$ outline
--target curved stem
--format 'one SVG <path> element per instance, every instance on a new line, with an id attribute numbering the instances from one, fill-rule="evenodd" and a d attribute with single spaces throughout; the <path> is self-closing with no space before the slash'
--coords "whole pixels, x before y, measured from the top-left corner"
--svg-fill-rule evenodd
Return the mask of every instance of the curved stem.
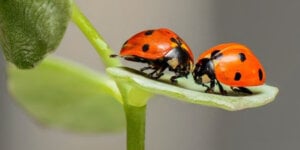
<path id="1" fill-rule="evenodd" d="M 123 97 L 127 97 L 125 99 L 130 100 L 123 103 L 126 116 L 127 124 L 127 150 L 144 150 L 145 130 L 146 105 L 147 101 L 151 95 L 150 93 L 142 91 L 136 90 L 134 92 L 134 97 L 131 92 L 131 87 L 128 91 L 126 84 L 120 83 L 119 82 L 118 86 Z M 119 59 L 113 59 L 109 57 L 113 52 L 105 41 L 88 20 L 81 12 L 79 8 L 73 2 L 72 17 L 73 22 L 77 25 L 87 38 L 92 45 L 93 45 L 104 64 L 108 67 L 119 66 L 120 64 Z M 139 99 L 138 101 L 133 101 L 139 97 L 143 97 L 144 100 Z"/>
<path id="2" fill-rule="evenodd" d="M 144 150 L 145 148 L 145 125 L 146 109 L 146 105 L 141 107 L 137 107 L 126 104 L 124 104 L 124 109 L 126 114 L 127 126 L 127 150 Z"/>
<path id="3" fill-rule="evenodd" d="M 93 45 L 104 64 L 108 67 L 119 66 L 120 64 L 119 59 L 114 59 L 110 58 L 110 55 L 114 53 L 113 52 L 109 47 L 108 45 L 101 36 L 92 25 L 86 17 L 82 14 L 80 10 L 76 5 L 77 4 L 73 3 L 72 14 L 72 21 L 77 25 L 87 38 L 92 45 Z"/>

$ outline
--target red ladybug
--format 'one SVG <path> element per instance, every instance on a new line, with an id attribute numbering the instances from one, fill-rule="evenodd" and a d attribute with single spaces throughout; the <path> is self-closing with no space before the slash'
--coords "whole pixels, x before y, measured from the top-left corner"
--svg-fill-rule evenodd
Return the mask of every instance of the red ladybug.
<path id="1" fill-rule="evenodd" d="M 197 61 L 196 65 L 192 74 L 196 83 L 201 84 L 207 88 L 206 92 L 213 92 L 215 84 L 217 84 L 219 88 L 221 94 L 226 95 L 226 91 L 222 87 L 221 83 L 229 85 L 234 92 L 240 92 L 248 94 L 252 94 L 252 92 L 248 89 L 244 87 L 249 86 L 256 86 L 264 84 L 266 79 L 266 75 L 263 67 L 259 61 L 251 51 L 249 48 L 244 45 L 237 43 L 225 43 L 213 47 L 209 49 L 200 55 Z M 204 83 L 210 83 L 209 86 Z"/>
<path id="2" fill-rule="evenodd" d="M 176 74 L 169 79 L 174 83 L 177 82 L 176 78 L 182 77 L 186 77 L 192 70 L 194 64 L 193 59 L 193 54 L 191 50 L 188 46 L 177 34 L 170 30 L 165 28 L 156 29 L 143 31 L 138 33 L 134 35 L 124 43 L 122 47 L 120 52 L 120 56 L 127 60 L 132 61 L 145 63 L 149 65 L 140 69 L 142 72 L 149 69 L 154 70 L 147 75 L 150 77 L 156 79 L 160 78 L 164 74 L 164 70 L 168 68 L 168 69 Z"/>

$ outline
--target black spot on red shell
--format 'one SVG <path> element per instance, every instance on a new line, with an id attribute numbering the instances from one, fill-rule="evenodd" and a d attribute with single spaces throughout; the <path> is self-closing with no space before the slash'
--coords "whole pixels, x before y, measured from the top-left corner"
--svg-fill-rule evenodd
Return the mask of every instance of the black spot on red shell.
<path id="1" fill-rule="evenodd" d="M 145 52 L 147 52 L 149 49 L 149 44 L 144 44 L 142 47 L 142 51 Z"/>
<path id="2" fill-rule="evenodd" d="M 239 81 L 241 78 L 241 73 L 240 72 L 236 72 L 235 75 L 234 79 L 235 81 Z"/>
<path id="3" fill-rule="evenodd" d="M 128 43 L 128 39 L 127 42 L 126 40 L 122 46 L 123 47 Z"/>
<path id="4" fill-rule="evenodd" d="M 263 73 L 261 69 L 259 69 L 258 72 L 259 80 L 261 81 L 263 78 Z"/>
<path id="5" fill-rule="evenodd" d="M 215 56 L 216 54 L 220 52 L 220 50 L 215 50 L 211 53 L 211 57 Z"/>
<path id="6" fill-rule="evenodd" d="M 244 53 L 239 53 L 240 58 L 241 62 L 244 62 L 246 59 L 246 57 Z"/>
<path id="7" fill-rule="evenodd" d="M 221 50 L 214 50 L 211 54 L 211 58 L 214 59 L 216 59 L 222 56 L 223 54 L 219 51 Z"/>
<path id="8" fill-rule="evenodd" d="M 178 43 L 176 39 L 173 37 L 169 39 L 171 40 L 171 41 L 175 43 Z"/>
<path id="9" fill-rule="evenodd" d="M 180 46 L 181 48 L 182 43 L 182 39 L 178 37 L 174 38 L 173 36 L 171 39 L 170 37 L 170 41 L 177 44 L 179 48 Z"/>
<path id="10" fill-rule="evenodd" d="M 145 35 L 148 36 L 153 34 L 154 30 L 149 30 L 145 32 Z"/>

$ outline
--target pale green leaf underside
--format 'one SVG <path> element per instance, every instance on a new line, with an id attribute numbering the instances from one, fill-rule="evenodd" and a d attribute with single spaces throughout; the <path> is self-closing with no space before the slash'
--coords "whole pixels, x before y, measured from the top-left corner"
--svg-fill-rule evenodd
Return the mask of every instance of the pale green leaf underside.
<path id="1" fill-rule="evenodd" d="M 172 85 L 168 80 L 168 75 L 164 75 L 162 79 L 158 81 L 156 80 L 150 79 L 143 74 L 135 70 L 123 67 L 116 67 L 112 68 L 108 68 L 107 71 L 112 77 L 116 79 L 130 84 L 137 88 L 145 90 L 151 93 L 159 94 L 171 97 L 180 100 L 192 103 L 221 108 L 226 110 L 233 111 L 262 106 L 269 103 L 273 101 L 276 96 L 278 92 L 278 88 L 266 85 L 250 88 L 254 95 L 242 95 L 236 94 L 232 92 L 226 87 L 227 91 L 229 92 L 228 96 L 224 96 L 216 94 L 210 94 L 204 92 L 205 88 L 203 86 L 195 84 L 191 76 L 188 77 L 188 79 L 184 78 L 179 79 L 178 85 Z"/>
<path id="2" fill-rule="evenodd" d="M 115 82 L 108 77 L 85 68 L 60 59 L 48 58 L 35 68 L 30 70 L 20 70 L 12 65 L 8 66 L 9 79 L 8 82 L 11 94 L 21 106 L 23 106 L 28 113 L 44 125 L 66 129 L 81 132 L 101 132 L 122 131 L 125 126 L 125 120 L 122 106 L 116 99 L 120 100 L 120 95 Z"/>

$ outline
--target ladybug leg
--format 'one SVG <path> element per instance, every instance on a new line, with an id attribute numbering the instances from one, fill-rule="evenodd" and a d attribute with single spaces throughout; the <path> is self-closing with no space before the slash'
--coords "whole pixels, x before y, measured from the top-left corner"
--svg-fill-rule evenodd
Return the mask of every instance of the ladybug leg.
<path id="1" fill-rule="evenodd" d="M 177 78 L 184 77 L 186 77 L 187 79 L 189 72 L 187 71 L 183 71 L 181 70 L 186 70 L 188 69 L 184 69 L 178 68 L 175 70 L 171 68 L 169 68 L 170 71 L 174 71 L 175 73 L 175 75 L 170 78 L 171 82 L 173 83 L 177 83 Z"/>
<path id="2" fill-rule="evenodd" d="M 209 86 L 202 84 L 203 85 L 206 87 L 208 88 L 204 91 L 207 93 L 213 93 L 214 92 L 215 82 L 216 81 L 212 80 L 210 82 L 210 86 Z"/>
<path id="3" fill-rule="evenodd" d="M 207 88 L 211 88 L 209 86 L 203 83 L 201 85 Z"/>
<path id="4" fill-rule="evenodd" d="M 175 72 L 175 75 L 170 78 L 171 82 L 175 84 L 177 83 L 177 78 L 179 78 L 185 76 L 184 74 L 179 72 L 180 71 L 172 70 L 172 68 L 170 68 L 168 69 Z"/>
<path id="5" fill-rule="evenodd" d="M 217 80 L 217 84 L 221 94 L 223 95 L 227 95 L 227 91 L 225 90 L 224 89 L 220 82 Z"/>
<path id="6" fill-rule="evenodd" d="M 235 87 L 237 88 L 232 87 L 231 88 L 234 92 L 241 93 L 249 94 L 253 94 L 252 91 L 251 91 L 248 89 L 244 87 Z"/>
<path id="7" fill-rule="evenodd" d="M 157 79 L 161 77 L 164 73 L 163 72 L 167 67 L 167 65 L 165 64 L 160 65 L 162 66 L 155 68 L 151 68 L 155 70 L 147 75 L 150 76 L 152 78 Z"/>
<path id="8" fill-rule="evenodd" d="M 154 68 L 151 66 L 147 66 L 142 68 L 139 70 L 142 72 L 144 72 L 145 70 L 152 69 Z"/>
<path id="9" fill-rule="evenodd" d="M 158 70 L 157 74 L 156 72 L 157 79 L 161 77 L 164 73 L 163 72 L 167 67 L 167 65 L 162 65 Z"/>
<path id="10" fill-rule="evenodd" d="M 207 85 L 203 83 L 201 85 L 207 88 L 205 91 L 207 93 L 212 93 L 212 91 L 210 87 L 210 86 Z"/>
<path id="11" fill-rule="evenodd" d="M 177 78 L 182 77 L 184 76 L 180 74 L 176 74 L 176 75 L 171 77 L 170 79 L 172 83 L 176 84 L 177 82 Z"/>
<path id="12" fill-rule="evenodd" d="M 226 89 L 225 91 L 223 87 L 221 84 L 218 80 L 214 81 L 216 80 L 211 80 L 210 85 L 211 86 L 208 86 L 204 84 L 202 84 L 202 85 L 208 88 L 204 91 L 207 93 L 213 93 L 214 91 L 215 84 L 217 84 L 220 92 L 222 95 L 227 95 Z"/>
<path id="13" fill-rule="evenodd" d="M 155 70 L 147 75 L 150 77 L 156 79 L 160 78 L 158 77 L 153 75 L 159 70 L 157 69 L 153 69 Z"/>

